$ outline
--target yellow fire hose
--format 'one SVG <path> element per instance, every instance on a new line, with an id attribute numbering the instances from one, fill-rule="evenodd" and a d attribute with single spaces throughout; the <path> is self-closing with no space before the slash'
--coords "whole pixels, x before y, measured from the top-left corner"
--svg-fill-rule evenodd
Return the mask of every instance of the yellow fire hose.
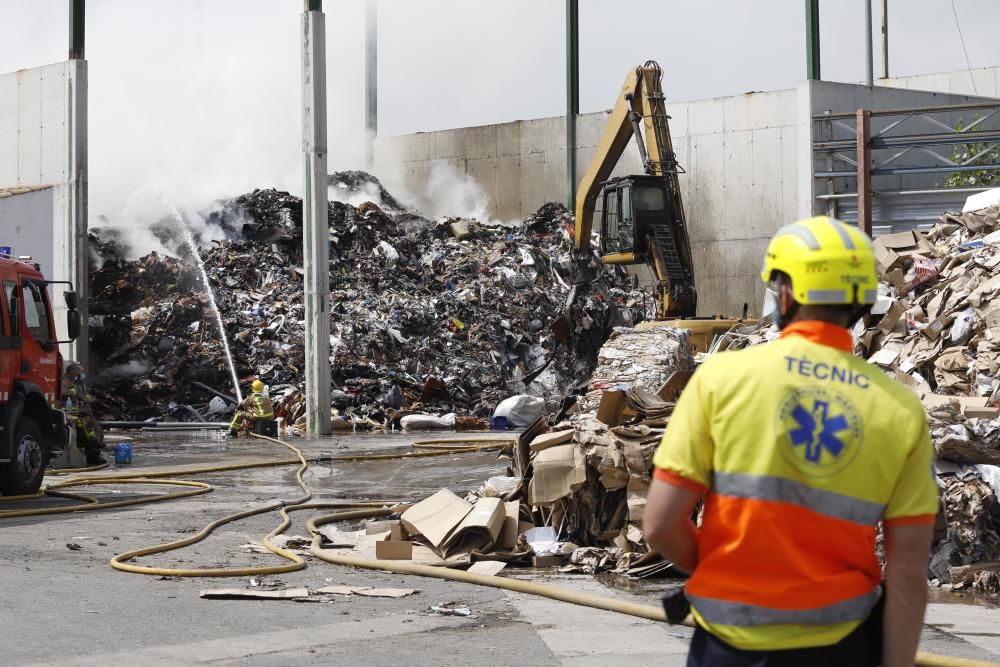
<path id="1" fill-rule="evenodd" d="M 289 512 L 311 509 L 338 509 L 338 511 L 312 518 L 305 525 L 311 536 L 310 553 L 319 559 L 337 565 L 443 579 L 519 592 L 657 621 L 666 621 L 665 613 L 661 608 L 563 588 L 554 585 L 399 561 L 376 560 L 338 554 L 321 548 L 322 536 L 318 527 L 335 522 L 389 515 L 393 511 L 382 503 L 308 503 L 312 495 L 302 476 L 309 464 L 299 449 L 278 439 L 254 435 L 260 439 L 283 445 L 295 453 L 297 460 L 278 460 L 157 472 L 141 476 L 105 476 L 74 479 L 46 488 L 45 494 L 9 497 L 0 500 L 23 500 L 49 495 L 80 500 L 88 504 L 73 507 L 0 512 L 1 518 L 114 508 L 202 494 L 213 490 L 209 484 L 161 478 L 176 474 L 192 475 L 243 469 L 299 464 L 295 480 L 304 494 L 291 502 L 281 501 L 214 520 L 192 536 L 172 542 L 130 551 L 115 556 L 109 563 L 115 570 L 149 575 L 194 577 L 209 576 L 249 576 L 297 571 L 306 568 L 304 558 L 270 541 L 290 525 Z M 127 562 L 143 556 L 168 552 L 203 541 L 219 526 L 276 510 L 281 514 L 281 524 L 261 540 L 268 550 L 290 562 L 284 565 L 236 568 L 200 568 L 187 569 L 146 567 Z M 393 454 L 323 457 L 320 461 L 333 462 L 402 459 L 495 449 L 510 443 L 490 439 L 422 441 L 413 445 L 425 450 L 404 454 Z M 114 483 L 194 486 L 196 490 L 116 502 L 102 503 L 90 497 L 62 492 L 62 488 Z M 996 663 L 918 652 L 915 663 L 917 667 L 998 667 Z M 488 444 L 458 445 L 471 442 Z"/>

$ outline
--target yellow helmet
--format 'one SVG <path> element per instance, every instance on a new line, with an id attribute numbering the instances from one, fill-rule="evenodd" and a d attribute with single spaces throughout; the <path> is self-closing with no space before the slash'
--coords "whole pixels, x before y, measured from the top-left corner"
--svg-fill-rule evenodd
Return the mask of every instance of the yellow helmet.
<path id="1" fill-rule="evenodd" d="M 776 270 L 789 275 L 795 301 L 803 305 L 848 304 L 873 304 L 876 300 L 878 282 L 875 257 L 870 238 L 858 229 L 826 216 L 819 216 L 787 225 L 779 230 L 769 243 L 761 276 L 766 285 L 770 282 Z"/>
<path id="2" fill-rule="evenodd" d="M 253 392 L 258 393 L 263 392 L 265 384 L 260 380 L 258 379 L 253 381 L 251 387 Z"/>

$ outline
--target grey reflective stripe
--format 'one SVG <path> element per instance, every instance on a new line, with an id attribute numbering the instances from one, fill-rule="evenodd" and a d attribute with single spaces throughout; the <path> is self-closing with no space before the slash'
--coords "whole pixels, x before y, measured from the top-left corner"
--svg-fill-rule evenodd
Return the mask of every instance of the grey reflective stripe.
<path id="1" fill-rule="evenodd" d="M 814 250 L 820 250 L 820 245 L 817 239 L 810 229 L 798 223 L 794 223 L 785 226 L 778 230 L 774 238 L 786 235 L 794 236 L 805 242 L 809 249 Z"/>
<path id="2" fill-rule="evenodd" d="M 712 490 L 719 494 L 741 498 L 766 500 L 784 502 L 796 505 L 826 516 L 868 526 L 874 526 L 881 519 L 884 509 L 884 505 L 834 492 L 815 488 L 794 480 L 773 476 L 734 473 L 714 472 Z"/>
<path id="3" fill-rule="evenodd" d="M 848 302 L 846 290 L 810 290 L 806 293 L 810 303 L 829 303 L 842 304 Z"/>
<path id="4" fill-rule="evenodd" d="M 881 595 L 881 585 L 870 593 L 819 608 L 790 610 L 772 608 L 756 605 L 695 596 L 686 591 L 686 596 L 692 605 L 707 622 L 741 627 L 778 624 L 826 625 L 861 620 L 866 617 Z"/>
<path id="5" fill-rule="evenodd" d="M 827 218 L 828 220 L 837 232 L 843 242 L 846 249 L 851 250 L 855 250 L 855 245 L 846 226 L 842 223 L 836 220 Z"/>
<path id="6" fill-rule="evenodd" d="M 869 289 L 864 291 L 863 299 L 865 303 L 874 303 L 877 299 L 878 294 L 877 290 Z"/>

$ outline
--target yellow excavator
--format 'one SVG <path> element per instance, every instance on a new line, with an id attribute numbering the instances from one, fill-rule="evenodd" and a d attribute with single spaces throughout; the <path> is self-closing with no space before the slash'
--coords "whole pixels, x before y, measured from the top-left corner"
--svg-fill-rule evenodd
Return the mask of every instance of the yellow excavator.
<path id="1" fill-rule="evenodd" d="M 599 249 L 603 262 L 611 264 L 648 265 L 656 282 L 656 316 L 660 323 L 690 329 L 698 347 L 704 347 L 714 333 L 727 330 L 740 321 L 715 319 L 687 320 L 696 316 L 697 300 L 691 251 L 678 177 L 684 171 L 678 164 L 673 150 L 661 80 L 663 71 L 655 61 L 647 61 L 644 65 L 634 68 L 627 77 L 599 141 L 595 155 L 580 183 L 575 202 L 575 241 L 577 249 L 586 250 L 590 245 L 597 201 L 601 201 Z M 636 142 L 645 173 L 610 178 L 612 172 L 632 137 Z"/>

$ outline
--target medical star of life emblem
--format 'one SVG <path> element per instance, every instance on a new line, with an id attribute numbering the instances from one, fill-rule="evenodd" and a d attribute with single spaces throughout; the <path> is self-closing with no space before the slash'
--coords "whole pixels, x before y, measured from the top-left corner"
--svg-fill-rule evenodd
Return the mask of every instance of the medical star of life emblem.
<path id="1" fill-rule="evenodd" d="M 851 401 L 837 392 L 822 387 L 804 387 L 791 392 L 782 403 L 778 415 L 777 432 L 781 451 L 786 460 L 802 473 L 811 476 L 828 476 L 843 470 L 852 462 L 860 448 L 862 440 L 862 423 L 859 413 Z"/>

